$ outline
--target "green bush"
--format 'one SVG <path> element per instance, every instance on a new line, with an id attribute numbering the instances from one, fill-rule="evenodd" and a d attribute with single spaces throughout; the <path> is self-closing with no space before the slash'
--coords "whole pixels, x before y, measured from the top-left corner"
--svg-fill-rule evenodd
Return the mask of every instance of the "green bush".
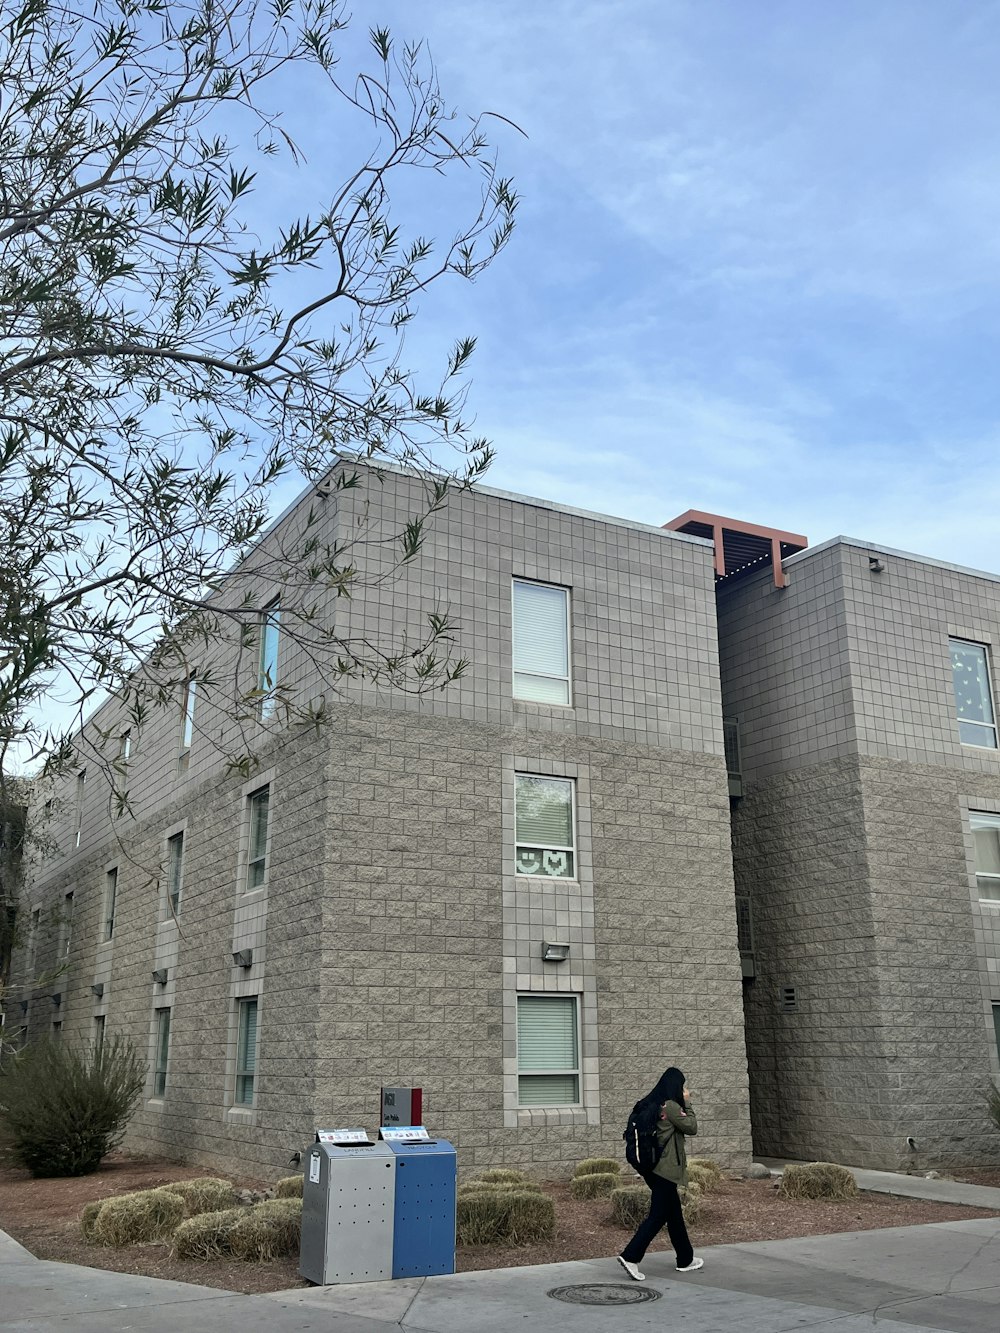
<path id="1" fill-rule="evenodd" d="M 711 1182 L 713 1185 L 721 1182 L 723 1178 L 723 1171 L 713 1159 L 698 1156 L 688 1159 L 688 1165 L 689 1169 L 695 1167 L 711 1176 Z"/>
<path id="2" fill-rule="evenodd" d="M 514 1245 L 552 1238 L 555 1227 L 555 1211 L 553 1201 L 543 1193 L 530 1191 L 500 1190 L 492 1191 L 484 1190 L 463 1195 L 457 1199 L 457 1238 L 464 1246 L 497 1243 Z"/>
<path id="3" fill-rule="evenodd" d="M 184 1219 L 185 1203 L 180 1196 L 165 1188 L 159 1188 L 113 1197 L 105 1200 L 97 1213 L 92 1225 L 92 1238 L 98 1244 L 117 1247 L 163 1240 L 171 1236 Z"/>
<path id="4" fill-rule="evenodd" d="M 92 1240 L 94 1228 L 98 1214 L 103 1206 L 105 1200 L 90 1201 L 85 1205 L 81 1215 L 80 1224 L 81 1233 L 86 1240 Z"/>
<path id="5" fill-rule="evenodd" d="M 633 1232 L 639 1224 L 648 1215 L 650 1204 L 650 1190 L 644 1185 L 630 1185 L 613 1189 L 610 1197 L 613 1217 L 615 1222 Z"/>
<path id="6" fill-rule="evenodd" d="M 300 1174 L 294 1176 L 282 1178 L 275 1185 L 275 1196 L 280 1199 L 293 1198 L 302 1198 L 304 1189 L 304 1176 Z"/>
<path id="7" fill-rule="evenodd" d="M 511 1184 L 525 1181 L 528 1177 L 521 1171 L 510 1168 L 489 1168 L 482 1171 L 476 1179 L 481 1182 Z"/>
<path id="8" fill-rule="evenodd" d="M 95 1170 L 105 1155 L 120 1143 L 143 1090 L 147 1068 L 127 1039 L 119 1035 L 101 1044 L 78 1049 L 62 1039 L 40 1041 L 5 1059 L 0 1070 L 0 1118 L 14 1159 L 38 1177 L 83 1175 Z"/>
<path id="9" fill-rule="evenodd" d="M 235 1208 L 216 1212 L 202 1214 L 182 1222 L 173 1234 L 173 1255 L 178 1258 L 200 1261 L 208 1261 L 219 1258 L 228 1253 L 228 1238 L 236 1223 L 248 1210 L 244 1208 Z"/>
<path id="10" fill-rule="evenodd" d="M 779 1186 L 779 1194 L 790 1199 L 814 1200 L 818 1199 L 845 1200 L 856 1198 L 859 1192 L 855 1178 L 847 1168 L 835 1164 L 819 1162 L 807 1164 L 794 1164 L 784 1167 Z"/>
<path id="11" fill-rule="evenodd" d="M 570 1184 L 570 1191 L 573 1198 L 578 1199 L 591 1199 L 609 1196 L 620 1184 L 620 1177 L 618 1173 L 605 1172 L 580 1175 L 573 1178 Z"/>
<path id="12" fill-rule="evenodd" d="M 291 1198 L 282 1198 L 262 1202 L 244 1210 L 228 1233 L 228 1251 L 234 1258 L 250 1262 L 264 1262 L 299 1253 L 302 1213 L 302 1200 Z"/>
<path id="13" fill-rule="evenodd" d="M 234 1207 L 237 1201 L 235 1189 L 229 1181 L 221 1178 L 204 1177 L 170 1183 L 163 1187 L 182 1198 L 185 1204 L 186 1214 L 188 1218 L 204 1213 L 217 1211 Z"/>
<path id="14" fill-rule="evenodd" d="M 573 1174 L 575 1178 L 591 1174 L 618 1174 L 620 1170 L 620 1165 L 615 1159 L 605 1158 L 590 1158 L 580 1162 L 576 1167 Z"/>

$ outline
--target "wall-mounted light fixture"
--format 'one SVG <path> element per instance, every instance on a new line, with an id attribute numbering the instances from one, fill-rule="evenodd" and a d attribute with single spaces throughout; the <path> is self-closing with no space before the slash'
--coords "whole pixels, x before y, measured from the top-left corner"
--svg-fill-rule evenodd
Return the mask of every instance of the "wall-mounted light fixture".
<path id="1" fill-rule="evenodd" d="M 92 993 L 97 999 L 101 999 L 103 997 L 105 988 L 103 983 L 99 982 L 92 985 L 90 989 Z"/>
<path id="2" fill-rule="evenodd" d="M 877 556 L 869 555 L 869 569 L 871 573 L 877 574 L 883 572 L 885 568 L 885 563 Z"/>
<path id="3" fill-rule="evenodd" d="M 155 984 L 160 985 L 166 985 L 169 973 L 167 968 L 153 970 L 152 975 Z"/>
<path id="4" fill-rule="evenodd" d="M 565 943 L 561 943 L 543 942 L 541 952 L 542 960 L 548 962 L 563 962 L 567 960 L 570 950 L 569 944 Z"/>
<path id="5" fill-rule="evenodd" d="M 232 957 L 235 965 L 242 968 L 250 968 L 253 963 L 253 950 L 250 948 L 245 948 L 233 952 Z"/>

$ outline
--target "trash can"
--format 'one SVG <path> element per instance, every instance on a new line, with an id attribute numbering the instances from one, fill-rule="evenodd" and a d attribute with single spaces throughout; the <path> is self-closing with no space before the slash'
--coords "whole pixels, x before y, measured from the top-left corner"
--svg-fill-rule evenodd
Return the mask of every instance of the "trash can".
<path id="1" fill-rule="evenodd" d="M 393 1229 L 392 1278 L 449 1274 L 455 1271 L 457 1158 L 453 1144 L 443 1140 L 408 1141 L 389 1138 L 387 1144 L 395 1159 L 395 1187 Z"/>
<path id="2" fill-rule="evenodd" d="M 307 1280 L 320 1285 L 342 1282 L 384 1281 L 392 1276 L 396 1161 L 391 1148 L 383 1142 L 337 1142 L 336 1131 L 330 1131 L 310 1149 L 305 1161 L 300 1262 L 299 1272 Z"/>

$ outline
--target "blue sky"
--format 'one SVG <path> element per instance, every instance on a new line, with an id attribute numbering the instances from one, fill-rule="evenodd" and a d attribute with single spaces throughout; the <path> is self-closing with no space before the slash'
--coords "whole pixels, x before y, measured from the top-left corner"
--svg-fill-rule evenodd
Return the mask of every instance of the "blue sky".
<path id="1" fill-rule="evenodd" d="M 369 3 L 354 9 L 356 28 L 385 23 L 397 37 L 427 38 L 447 97 L 465 110 L 494 109 L 520 123 L 528 137 L 500 133 L 502 165 L 514 175 L 523 200 L 516 239 L 477 285 L 453 284 L 427 297 L 409 336 L 408 363 L 431 362 L 451 334 L 478 335 L 470 403 L 499 453 L 488 480 L 497 486 L 658 524 L 693 506 L 805 533 L 813 544 L 841 532 L 969 565 L 999 570 L 1000 455 L 1000 93 L 997 88 L 1000 12 L 996 4 L 891 0 L 810 4 L 754 0 L 579 0 Z"/>

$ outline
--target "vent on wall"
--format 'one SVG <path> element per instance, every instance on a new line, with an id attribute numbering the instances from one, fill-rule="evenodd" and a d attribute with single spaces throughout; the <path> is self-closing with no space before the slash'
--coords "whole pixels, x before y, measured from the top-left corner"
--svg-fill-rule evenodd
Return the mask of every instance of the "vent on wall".
<path id="1" fill-rule="evenodd" d="M 795 1011 L 798 1009 L 796 987 L 792 986 L 783 986 L 780 991 L 780 1006 L 782 1011 L 787 1012 Z"/>

